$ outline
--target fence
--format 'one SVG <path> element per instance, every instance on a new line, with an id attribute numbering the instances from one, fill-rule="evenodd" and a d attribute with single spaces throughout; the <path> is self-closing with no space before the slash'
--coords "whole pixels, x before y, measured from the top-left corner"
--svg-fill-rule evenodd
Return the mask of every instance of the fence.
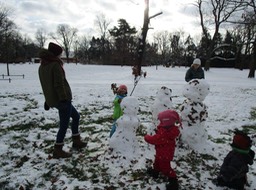
<path id="1" fill-rule="evenodd" d="M 3 73 L 1 76 L 3 77 L 0 80 L 5 80 L 5 81 L 9 81 L 9 83 L 11 83 L 11 78 L 10 77 L 23 77 L 23 79 L 25 78 L 25 75 L 23 74 L 23 75 L 4 75 Z M 6 77 L 7 77 L 7 78 Z M 9 78 L 8 78 L 9 77 Z"/>

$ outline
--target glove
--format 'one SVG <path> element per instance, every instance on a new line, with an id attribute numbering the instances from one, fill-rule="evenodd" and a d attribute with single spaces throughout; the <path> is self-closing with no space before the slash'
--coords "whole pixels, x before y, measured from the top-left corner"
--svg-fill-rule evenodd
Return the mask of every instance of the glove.
<path id="1" fill-rule="evenodd" d="M 45 101 L 44 106 L 44 108 L 47 112 L 50 108 Z"/>

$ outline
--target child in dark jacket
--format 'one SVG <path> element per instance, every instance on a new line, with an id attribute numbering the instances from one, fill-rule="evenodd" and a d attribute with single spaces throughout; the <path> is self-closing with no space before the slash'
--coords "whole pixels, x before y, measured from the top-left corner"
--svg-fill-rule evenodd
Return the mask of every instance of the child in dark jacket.
<path id="1" fill-rule="evenodd" d="M 181 121 L 179 115 L 176 111 L 172 110 L 166 110 L 164 111 L 159 113 L 158 116 L 158 120 L 160 120 L 160 124 L 157 126 L 157 130 L 155 135 L 147 135 L 144 137 L 145 141 L 153 145 L 155 145 L 156 155 L 155 153 L 155 158 L 153 166 L 153 168 L 148 169 L 148 173 L 153 177 L 158 177 L 159 173 L 167 177 L 169 182 L 166 186 L 167 189 L 176 190 L 178 189 L 178 182 L 177 178 L 176 173 L 172 168 L 170 163 L 173 159 L 175 150 L 176 142 L 176 138 L 180 135 L 180 131 L 179 128 L 181 125 Z"/>
<path id="2" fill-rule="evenodd" d="M 240 190 L 244 190 L 244 187 L 247 181 L 246 173 L 247 174 L 249 170 L 249 169 L 248 165 L 252 165 L 255 154 L 253 150 L 251 150 L 252 142 L 252 141 L 248 135 L 241 131 L 235 131 L 235 135 L 234 135 L 232 144 L 231 145 L 232 149 L 225 158 L 223 163 L 220 169 L 220 173 L 217 179 L 217 185 L 220 186 L 224 186 L 235 189 Z"/>
<path id="3" fill-rule="evenodd" d="M 191 66 L 187 71 L 185 77 L 185 81 L 188 82 L 193 79 L 203 79 L 205 78 L 203 68 L 202 70 L 201 64 L 201 60 L 198 58 L 194 59 L 194 60 Z"/>

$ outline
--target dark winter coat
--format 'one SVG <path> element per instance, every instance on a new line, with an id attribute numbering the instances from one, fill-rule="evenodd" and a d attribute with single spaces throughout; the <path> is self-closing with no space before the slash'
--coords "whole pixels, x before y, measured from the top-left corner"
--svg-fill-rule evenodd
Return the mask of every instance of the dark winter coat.
<path id="1" fill-rule="evenodd" d="M 41 57 L 41 64 L 39 68 L 39 77 L 45 99 L 46 102 L 49 107 L 56 107 L 60 101 L 71 101 L 72 99 L 72 94 L 71 89 L 68 82 L 67 81 L 65 76 L 65 72 L 63 68 L 63 62 L 57 57 L 47 50 L 43 49 L 39 54 L 40 59 Z"/>
<path id="2" fill-rule="evenodd" d="M 151 135 L 147 135 L 144 137 L 145 141 L 151 144 L 155 145 L 156 153 L 155 157 L 157 158 L 155 159 L 168 160 L 172 160 L 174 155 L 176 143 L 176 138 L 179 136 L 180 132 L 178 127 L 176 126 L 167 127 L 163 126 L 160 123 L 157 128 L 156 134 L 152 136 Z"/>
<path id="3" fill-rule="evenodd" d="M 188 82 L 193 79 L 203 79 L 205 78 L 203 69 L 201 68 L 203 67 L 199 67 L 196 69 L 192 67 L 190 67 L 187 71 L 185 77 L 185 81 Z"/>
<path id="4" fill-rule="evenodd" d="M 235 150 L 230 151 L 227 156 L 226 156 L 222 165 L 220 169 L 220 172 L 219 181 L 224 181 L 222 182 L 223 184 L 222 185 L 234 188 L 234 187 L 238 187 L 235 189 L 242 189 L 245 184 L 246 180 L 246 175 L 249 170 L 248 164 L 249 165 L 253 165 L 254 153 L 251 149 L 250 151 L 246 153 L 237 149 L 233 149 Z"/>

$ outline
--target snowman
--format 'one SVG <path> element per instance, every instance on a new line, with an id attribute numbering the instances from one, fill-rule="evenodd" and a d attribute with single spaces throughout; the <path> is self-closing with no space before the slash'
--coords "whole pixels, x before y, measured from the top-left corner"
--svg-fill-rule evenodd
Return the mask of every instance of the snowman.
<path id="1" fill-rule="evenodd" d="M 151 108 L 152 112 L 153 124 L 152 129 L 149 129 L 148 133 L 152 133 L 156 127 L 159 123 L 158 116 L 159 113 L 168 109 L 172 109 L 172 90 L 164 86 L 163 86 L 157 91 L 156 96 L 156 98 Z"/>
<path id="2" fill-rule="evenodd" d="M 180 108 L 182 121 L 183 125 L 183 129 L 181 131 L 182 136 L 181 137 L 183 142 L 187 143 L 189 146 L 195 150 L 199 151 L 203 151 L 204 149 L 204 145 L 206 145 L 207 138 L 208 136 L 204 126 L 204 124 L 208 115 L 207 107 L 203 102 L 207 95 L 209 94 L 210 88 L 209 84 L 203 79 L 193 79 L 186 84 L 183 89 L 183 95 L 186 99 L 183 103 Z"/>
<path id="3" fill-rule="evenodd" d="M 126 161 L 135 159 L 140 152 L 139 149 L 139 145 L 138 140 L 136 136 L 136 131 L 138 128 L 140 123 L 138 117 L 137 117 L 139 106 L 137 99 L 133 97 L 127 97 L 122 100 L 121 105 L 122 110 L 123 108 L 123 116 L 122 116 L 116 121 L 117 125 L 116 131 L 110 139 L 109 144 L 110 148 L 113 150 L 112 154 L 116 157 L 122 157 Z"/>

